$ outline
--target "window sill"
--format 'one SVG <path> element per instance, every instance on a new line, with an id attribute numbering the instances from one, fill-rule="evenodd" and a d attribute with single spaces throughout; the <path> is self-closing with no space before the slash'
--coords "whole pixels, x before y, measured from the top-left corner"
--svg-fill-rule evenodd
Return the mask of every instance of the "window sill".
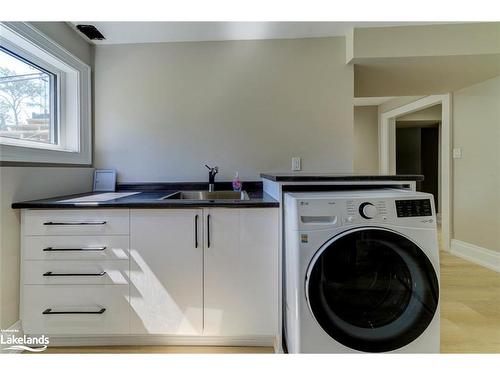
<path id="1" fill-rule="evenodd" d="M 4 144 L 0 144 L 0 158 L 1 162 L 37 163 L 64 164 L 90 165 L 92 162 L 90 147 L 86 148 L 80 152 L 76 152 L 62 149 L 58 150 L 45 148 L 27 147 L 13 146 Z"/>

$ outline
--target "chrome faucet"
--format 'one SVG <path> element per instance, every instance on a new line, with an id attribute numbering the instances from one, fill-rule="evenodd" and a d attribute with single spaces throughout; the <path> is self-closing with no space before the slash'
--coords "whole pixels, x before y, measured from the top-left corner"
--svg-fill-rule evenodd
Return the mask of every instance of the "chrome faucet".
<path id="1" fill-rule="evenodd" d="M 213 168 L 208 166 L 209 165 L 205 165 L 209 170 L 209 192 L 211 192 L 215 191 L 215 177 L 218 172 L 218 168 L 217 166 Z"/>

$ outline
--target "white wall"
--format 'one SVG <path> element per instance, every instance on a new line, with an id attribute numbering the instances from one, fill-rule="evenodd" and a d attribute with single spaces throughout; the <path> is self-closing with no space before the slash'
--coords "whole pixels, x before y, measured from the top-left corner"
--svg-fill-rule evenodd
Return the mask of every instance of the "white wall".
<path id="1" fill-rule="evenodd" d="M 454 211 L 453 226 L 453 238 L 492 250 L 500 251 L 500 76 L 453 93 L 453 147 L 462 147 L 462 159 L 453 159 L 453 207 Z"/>
<path id="2" fill-rule="evenodd" d="M 6 329 L 19 319 L 19 263 L 20 249 L 19 245 L 20 231 L 20 218 L 18 210 L 14 210 L 10 207 L 13 202 L 83 192 L 91 190 L 93 168 L 44 167 L 12 166 L 1 166 L 0 171 L 0 329 Z M 93 48 L 80 37 L 65 22 L 37 22 L 33 25 L 86 63 L 92 66 L 93 60 Z"/>
<path id="3" fill-rule="evenodd" d="M 359 107 L 354 107 L 354 155 L 353 168 L 355 173 L 378 173 L 379 169 L 378 160 L 378 106 L 361 106 Z"/>
<path id="4" fill-rule="evenodd" d="M 120 181 L 203 181 L 207 179 L 207 171 L 203 164 L 219 165 L 221 171 L 218 180 L 230 180 L 237 169 L 243 179 L 258 179 L 260 172 L 275 170 L 290 170 L 292 156 L 302 156 L 304 171 L 352 172 L 353 120 L 353 67 L 345 64 L 345 39 L 331 38 L 287 40 L 173 43 L 131 45 L 97 46 L 95 60 L 95 166 L 101 168 L 117 168 Z"/>

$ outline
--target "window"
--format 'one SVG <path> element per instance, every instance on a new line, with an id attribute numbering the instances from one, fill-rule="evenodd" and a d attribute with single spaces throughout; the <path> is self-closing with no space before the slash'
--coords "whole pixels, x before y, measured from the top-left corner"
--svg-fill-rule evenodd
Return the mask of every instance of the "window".
<path id="1" fill-rule="evenodd" d="M 90 68 L 30 25 L 22 22 L 2 22 L 0 26 L 0 161 L 78 164 L 91 164 L 90 81 Z"/>
<path id="2" fill-rule="evenodd" d="M 56 75 L 24 60 L 4 48 L 0 48 L 0 137 L 2 137 L 54 144 L 58 144 L 57 135 L 58 131 L 55 114 L 57 110 L 55 93 L 56 85 Z"/>

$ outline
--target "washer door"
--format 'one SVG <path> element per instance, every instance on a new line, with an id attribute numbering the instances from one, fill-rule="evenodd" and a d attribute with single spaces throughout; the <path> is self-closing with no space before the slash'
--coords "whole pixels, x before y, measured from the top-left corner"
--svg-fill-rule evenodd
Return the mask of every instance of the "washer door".
<path id="1" fill-rule="evenodd" d="M 403 347 L 421 335 L 431 322 L 438 306 L 439 290 L 438 280 L 432 264 L 422 250 L 414 243 L 402 235 L 389 230 L 377 228 L 359 228 L 341 234 L 328 242 L 316 253 L 309 266 L 306 279 L 306 294 L 311 312 L 319 324 L 333 339 L 353 349 L 368 352 L 381 352 L 394 350 Z"/>

